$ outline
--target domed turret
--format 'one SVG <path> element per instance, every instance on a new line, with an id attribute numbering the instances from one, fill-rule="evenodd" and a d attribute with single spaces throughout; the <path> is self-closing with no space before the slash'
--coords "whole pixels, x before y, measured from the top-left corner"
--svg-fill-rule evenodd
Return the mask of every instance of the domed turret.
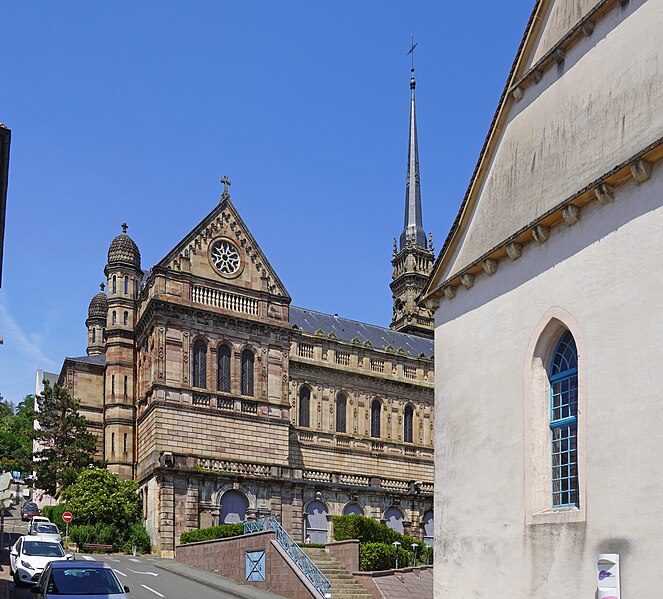
<path id="1" fill-rule="evenodd" d="M 124 222 L 122 225 L 123 232 L 112 240 L 108 253 L 108 264 L 120 263 L 129 264 L 140 271 L 140 253 L 136 244 L 127 234 L 127 226 Z"/>
<path id="2" fill-rule="evenodd" d="M 91 300 L 88 309 L 88 319 L 99 318 L 106 320 L 108 307 L 108 300 L 104 290 L 105 285 L 101 282 L 100 287 L 100 292 L 95 295 Z"/>
<path id="3" fill-rule="evenodd" d="M 86 321 L 86 326 L 88 329 L 88 338 L 87 355 L 97 355 L 105 353 L 105 330 L 107 318 L 108 304 L 108 300 L 104 290 L 105 285 L 101 282 L 100 287 L 100 292 L 93 296 L 89 304 L 88 311 L 88 317 Z"/>

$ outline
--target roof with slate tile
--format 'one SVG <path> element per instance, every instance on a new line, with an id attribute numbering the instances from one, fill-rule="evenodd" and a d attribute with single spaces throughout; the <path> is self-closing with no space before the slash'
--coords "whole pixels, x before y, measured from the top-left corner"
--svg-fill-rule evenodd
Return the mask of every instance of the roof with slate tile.
<path id="1" fill-rule="evenodd" d="M 408 334 L 401 333 L 384 327 L 363 323 L 333 315 L 326 314 L 302 308 L 290 306 L 290 321 L 293 326 L 302 331 L 313 334 L 321 330 L 327 335 L 333 332 L 339 340 L 349 342 L 356 338 L 362 343 L 368 341 L 374 348 L 385 350 L 389 345 L 396 351 L 402 348 L 409 356 L 417 357 L 422 354 L 428 358 L 432 358 L 434 353 L 434 340 Z"/>

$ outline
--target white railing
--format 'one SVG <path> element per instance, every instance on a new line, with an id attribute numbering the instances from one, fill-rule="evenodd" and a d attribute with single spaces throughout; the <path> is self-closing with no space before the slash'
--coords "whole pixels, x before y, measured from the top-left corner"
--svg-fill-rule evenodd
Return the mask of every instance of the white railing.
<path id="1" fill-rule="evenodd" d="M 269 476 L 271 472 L 270 466 L 258 464 L 235 462 L 223 460 L 205 459 L 199 459 L 198 466 L 205 470 L 217 471 L 245 475 Z"/>
<path id="2" fill-rule="evenodd" d="M 202 286 L 194 285 L 191 292 L 191 297 L 192 301 L 198 303 L 231 311 L 255 316 L 258 315 L 258 300 Z"/>
<path id="3" fill-rule="evenodd" d="M 314 349 L 312 345 L 304 343 L 298 343 L 298 356 L 306 358 L 313 359 L 314 355 Z"/>

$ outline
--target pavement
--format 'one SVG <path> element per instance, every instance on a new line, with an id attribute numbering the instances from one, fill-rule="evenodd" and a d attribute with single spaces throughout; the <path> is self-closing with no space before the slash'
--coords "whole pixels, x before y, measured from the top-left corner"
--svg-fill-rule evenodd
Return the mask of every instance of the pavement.
<path id="1" fill-rule="evenodd" d="M 192 597 L 199 599 L 284 599 L 283 597 L 248 585 L 243 585 L 215 574 L 193 568 L 170 559 L 158 558 L 150 555 L 142 556 L 87 554 L 76 553 L 75 560 L 84 562 L 101 561 L 108 563 L 115 571 L 122 584 L 129 587 L 131 599 L 188 599 Z M 9 554 L 6 548 L 0 555 L 0 599 L 26 599 L 34 597 L 29 588 L 14 588 L 9 571 Z M 13 544 L 21 534 L 27 534 L 27 525 L 13 515 L 5 518 L 6 540 Z"/>

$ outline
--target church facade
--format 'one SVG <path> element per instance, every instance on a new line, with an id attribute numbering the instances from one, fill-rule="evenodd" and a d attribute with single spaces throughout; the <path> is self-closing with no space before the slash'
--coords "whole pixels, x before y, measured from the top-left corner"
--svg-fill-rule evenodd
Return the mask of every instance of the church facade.
<path id="1" fill-rule="evenodd" d="M 433 543 L 433 484 L 434 372 L 431 312 L 415 303 L 432 268 L 433 252 L 422 230 L 415 115 L 413 74 L 411 85 L 410 149 L 404 230 L 393 256 L 393 328 L 383 328 L 297 307 L 230 199 L 228 178 L 220 202 L 155 266 L 144 272 L 138 247 L 125 229 L 110 244 L 103 288 L 90 302 L 86 324 L 88 332 L 87 356 L 65 359 L 59 379 L 81 402 L 81 410 L 99 437 L 98 454 L 114 473 L 138 481 L 146 526 L 156 547 L 164 555 L 171 555 L 182 531 L 274 513 L 295 539 L 325 542 L 329 537 L 329 521 L 332 515 L 358 513 L 381 520 L 396 529 Z"/>
<path id="2" fill-rule="evenodd" d="M 660 393 L 663 382 L 657 359 L 663 349 L 663 314 L 658 306 L 663 287 L 663 166 L 663 44 L 663 3 L 654 1 L 539 0 L 532 15 L 466 195 L 421 299 L 436 313 L 436 399 L 436 418 L 435 540 L 435 599 L 466 597 L 566 599 L 656 596 L 660 585 L 659 550 L 663 550 L 663 498 Z"/>

